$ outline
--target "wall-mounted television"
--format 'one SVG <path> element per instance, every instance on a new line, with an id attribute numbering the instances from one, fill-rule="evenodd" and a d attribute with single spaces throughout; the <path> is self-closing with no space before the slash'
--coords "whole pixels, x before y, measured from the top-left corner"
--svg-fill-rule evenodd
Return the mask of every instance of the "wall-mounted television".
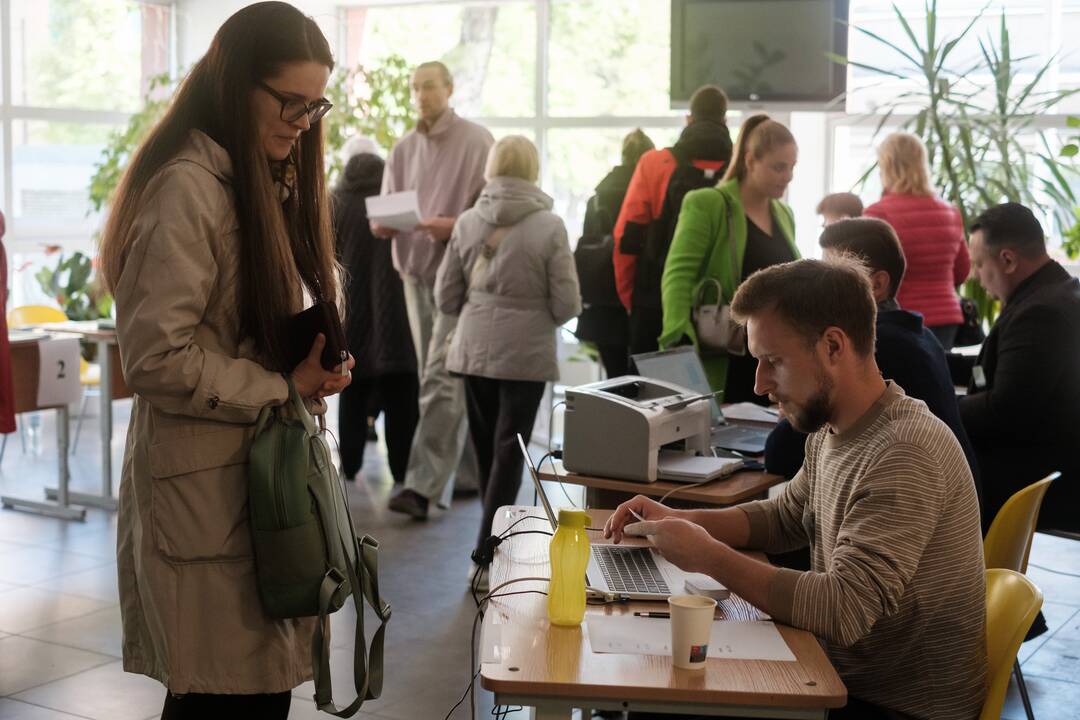
<path id="1" fill-rule="evenodd" d="M 671 0 L 671 107 L 685 107 L 695 89 L 703 84 L 714 84 L 723 88 L 734 106 L 789 107 L 793 109 L 838 109 L 846 87 L 847 67 L 830 60 L 825 53 L 847 56 L 848 0 Z"/>

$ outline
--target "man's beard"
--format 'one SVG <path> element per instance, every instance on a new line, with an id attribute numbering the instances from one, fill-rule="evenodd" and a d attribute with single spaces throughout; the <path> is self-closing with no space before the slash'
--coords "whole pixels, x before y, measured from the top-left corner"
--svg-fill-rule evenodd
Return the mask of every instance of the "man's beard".
<path id="1" fill-rule="evenodd" d="M 831 417 L 833 408 L 830 399 L 833 383 L 828 376 L 823 373 L 819 376 L 818 389 L 805 403 L 796 407 L 793 412 L 785 408 L 791 425 L 796 429 L 805 433 L 813 433 L 824 427 Z"/>

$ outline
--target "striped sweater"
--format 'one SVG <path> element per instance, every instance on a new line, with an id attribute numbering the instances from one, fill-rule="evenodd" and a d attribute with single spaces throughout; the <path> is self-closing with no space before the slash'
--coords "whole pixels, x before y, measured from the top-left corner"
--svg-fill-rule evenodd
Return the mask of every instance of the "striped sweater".
<path id="1" fill-rule="evenodd" d="M 810 544 L 812 566 L 808 573 L 782 569 L 770 589 L 769 609 L 777 619 L 812 632 L 822 639 L 851 696 L 885 707 L 903 716 L 941 720 L 977 718 L 987 688 L 985 581 L 978 504 L 970 470 L 954 434 L 919 401 L 907 397 L 891 381 L 880 399 L 851 429 L 836 435 L 825 429 L 808 437 L 804 466 L 777 498 L 743 505 L 750 522 L 750 546 L 777 553 Z"/>

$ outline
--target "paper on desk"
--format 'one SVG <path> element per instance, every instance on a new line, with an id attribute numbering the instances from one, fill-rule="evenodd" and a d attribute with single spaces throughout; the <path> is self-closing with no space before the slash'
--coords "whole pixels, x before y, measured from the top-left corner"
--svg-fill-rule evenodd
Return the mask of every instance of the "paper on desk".
<path id="1" fill-rule="evenodd" d="M 612 616 L 588 615 L 586 619 L 592 652 L 646 655 L 670 655 L 671 627 L 670 620 L 629 616 Z M 795 657 L 773 623 L 765 621 L 742 622 L 738 621 L 717 621 L 712 624 L 708 653 L 709 658 L 785 661 L 795 661 Z"/>
<path id="2" fill-rule="evenodd" d="M 80 392 L 80 347 L 78 338 L 45 338 L 38 344 L 39 358 L 39 369 L 37 403 L 40 408 L 55 407 L 78 401 Z"/>
<path id="3" fill-rule="evenodd" d="M 770 423 L 776 423 L 778 419 L 778 413 L 751 402 L 742 402 L 723 407 L 722 411 L 725 419 L 730 420 Z"/>
<path id="4" fill-rule="evenodd" d="M 404 191 L 391 194 L 367 197 L 365 201 L 368 219 L 375 223 L 401 231 L 413 231 L 420 222 L 420 216 L 416 191 Z"/>

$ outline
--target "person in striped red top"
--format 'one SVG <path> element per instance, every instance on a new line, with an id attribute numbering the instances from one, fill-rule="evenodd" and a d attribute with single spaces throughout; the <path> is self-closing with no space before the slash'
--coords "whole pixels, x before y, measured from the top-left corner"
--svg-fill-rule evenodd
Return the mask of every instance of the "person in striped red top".
<path id="1" fill-rule="evenodd" d="M 970 261 L 961 214 L 958 209 L 938 197 L 931 187 L 926 147 L 918 137 L 910 133 L 897 132 L 887 136 L 878 149 L 878 160 L 884 193 L 881 199 L 865 209 L 864 215 L 884 220 L 893 226 L 899 238 L 907 263 L 907 272 L 896 296 L 901 308 L 922 314 L 926 326 L 936 335 L 946 351 L 952 348 L 958 327 L 964 321 L 956 288 L 968 278 Z"/>
<path id="2" fill-rule="evenodd" d="M 777 620 L 812 632 L 820 638 L 849 692 L 849 705 L 829 718 L 913 718 L 941 720 L 974 720 L 979 714 L 987 687 L 985 580 L 978 503 L 968 463 L 953 433 L 920 402 L 882 378 L 874 359 L 876 307 L 866 269 L 857 260 L 845 257 L 825 261 L 802 260 L 762 269 L 743 283 L 733 298 L 732 311 L 747 327 L 750 352 L 759 360 L 755 391 L 774 400 L 795 427 L 808 433 L 804 466 L 775 498 L 721 509 L 672 510 L 640 495 L 618 507 L 604 532 L 618 543 L 624 533 L 646 534 L 664 556 L 686 571 L 705 572 Z M 810 546 L 810 571 L 781 568 L 750 558 L 735 547 L 778 553 Z M 645 519 L 633 525 L 631 509 Z"/>

